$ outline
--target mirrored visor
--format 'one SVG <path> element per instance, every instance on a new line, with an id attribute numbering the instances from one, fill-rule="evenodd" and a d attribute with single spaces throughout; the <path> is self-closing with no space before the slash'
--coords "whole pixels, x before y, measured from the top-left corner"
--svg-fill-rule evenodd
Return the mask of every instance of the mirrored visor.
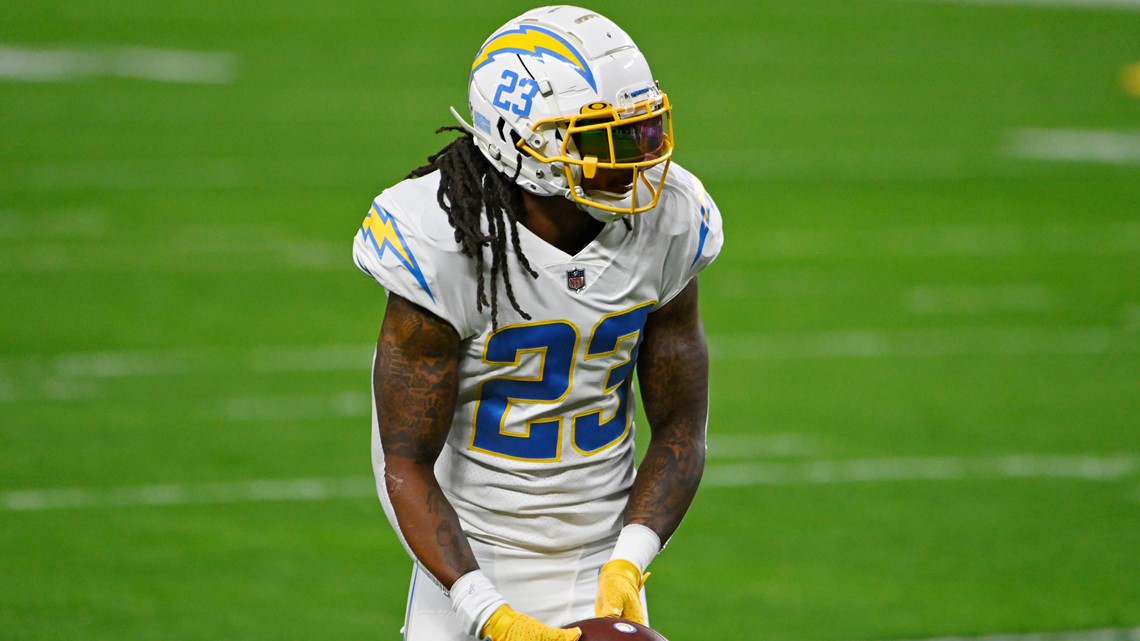
<path id="1" fill-rule="evenodd" d="M 660 156 L 664 147 L 667 130 L 666 113 L 654 117 L 626 124 L 574 132 L 572 138 L 582 158 L 592 156 L 597 158 L 600 163 L 633 163 L 651 160 Z M 613 158 L 610 152 L 610 135 L 611 131 L 613 142 Z"/>

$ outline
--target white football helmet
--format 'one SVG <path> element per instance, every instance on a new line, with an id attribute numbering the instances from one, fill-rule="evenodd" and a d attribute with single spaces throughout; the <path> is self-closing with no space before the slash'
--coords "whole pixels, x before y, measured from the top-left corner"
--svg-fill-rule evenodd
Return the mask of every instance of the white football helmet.
<path id="1" fill-rule="evenodd" d="M 485 41 L 473 62 L 468 93 L 472 120 L 470 125 L 452 108 L 452 113 L 473 136 L 477 147 L 496 169 L 513 178 L 527 192 L 541 196 L 563 196 L 596 217 L 607 221 L 653 209 L 660 196 L 674 147 L 669 99 L 658 87 L 643 56 L 629 36 L 612 21 L 592 11 L 572 6 L 554 6 L 530 10 L 504 25 Z M 651 179 L 646 170 L 661 165 Z"/>

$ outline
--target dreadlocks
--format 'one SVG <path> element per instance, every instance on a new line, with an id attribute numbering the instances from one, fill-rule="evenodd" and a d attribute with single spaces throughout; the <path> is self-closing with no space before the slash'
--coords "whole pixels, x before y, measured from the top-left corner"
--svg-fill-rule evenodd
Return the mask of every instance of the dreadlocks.
<path id="1" fill-rule="evenodd" d="M 477 310 L 490 306 L 493 328 L 498 326 L 498 282 L 501 277 L 509 303 L 527 321 L 532 317 L 521 309 L 515 297 L 507 265 L 508 228 L 511 244 L 520 264 L 534 278 L 539 277 L 523 253 L 518 236 L 518 218 L 523 209 L 522 197 L 514 179 L 496 170 L 483 156 L 476 146 L 471 135 L 458 126 L 444 126 L 435 132 L 460 131 L 462 135 L 428 158 L 428 163 L 412 171 L 407 178 L 421 177 L 436 170 L 440 170 L 440 183 L 437 194 L 438 204 L 446 213 L 462 253 L 475 259 L 477 275 Z M 486 293 L 484 272 L 486 267 L 483 249 L 485 245 L 491 248 L 490 285 L 490 301 Z M 481 222 L 485 211 L 487 234 L 483 233 Z"/>

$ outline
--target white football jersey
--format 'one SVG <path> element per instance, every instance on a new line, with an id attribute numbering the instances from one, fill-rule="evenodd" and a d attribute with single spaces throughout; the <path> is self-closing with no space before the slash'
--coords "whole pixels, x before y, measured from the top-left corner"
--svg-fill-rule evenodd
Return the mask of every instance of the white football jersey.
<path id="1" fill-rule="evenodd" d="M 529 321 L 515 312 L 499 282 L 498 327 L 493 330 L 489 307 L 478 310 L 475 261 L 461 253 L 445 212 L 437 205 L 438 172 L 402 182 L 383 192 L 375 201 L 354 241 L 355 264 L 388 290 L 436 314 L 454 326 L 462 340 L 458 399 L 450 433 L 434 471 L 468 535 L 491 543 L 542 551 L 564 550 L 617 535 L 634 473 L 634 406 L 632 374 L 647 315 L 676 296 L 697 273 L 713 261 L 722 246 L 721 218 L 715 204 L 695 177 L 674 163 L 656 209 L 644 213 L 607 225 L 595 240 L 573 257 L 548 244 L 520 224 L 517 228 L 522 251 L 538 275 L 537 280 L 524 271 L 511 250 L 508 267 L 515 297 Z M 400 533 L 384 484 L 384 464 L 374 413 L 373 459 L 378 491 L 390 521 Z M 484 288 L 490 296 L 489 274 Z"/>

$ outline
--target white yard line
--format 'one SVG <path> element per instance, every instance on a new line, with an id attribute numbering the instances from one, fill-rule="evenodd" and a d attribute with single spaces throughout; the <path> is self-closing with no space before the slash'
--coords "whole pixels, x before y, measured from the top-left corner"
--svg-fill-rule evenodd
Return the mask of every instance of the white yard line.
<path id="1" fill-rule="evenodd" d="M 961 257 L 970 258 L 1073 255 L 1102 255 L 1140 253 L 1140 222 L 1128 220 L 1110 223 L 1021 225 L 1009 224 L 981 225 L 950 225 L 887 227 L 871 229 L 813 228 L 767 228 L 763 233 L 737 239 L 739 253 L 757 262 L 809 259 L 880 257 L 925 259 L 943 257 Z"/>
<path id="2" fill-rule="evenodd" d="M 82 47 L 47 49 L 8 46 L 0 46 L 0 80 L 40 83 L 63 83 L 101 77 L 119 77 L 161 82 L 195 84 L 224 84 L 233 82 L 237 75 L 236 57 L 233 53 L 196 51 L 135 47 L 102 48 Z"/>
<path id="3" fill-rule="evenodd" d="M 1122 327 L 1127 331 L 1140 331 L 1140 304 L 1131 304 L 1124 307 L 1120 312 Z"/>
<path id="4" fill-rule="evenodd" d="M 1024 129 L 1013 133 L 1010 144 L 1010 154 L 1015 157 L 1032 160 L 1067 162 L 1082 162 L 1115 165 L 1140 165 L 1140 130 L 1117 131 L 1113 130 L 1063 129 Z M 1136 3 L 1135 7 L 1140 8 L 1140 3 Z"/>
<path id="5" fill-rule="evenodd" d="M 277 372 L 311 372 L 365 370 L 371 368 L 374 345 L 361 343 L 302 347 L 259 348 L 251 351 L 246 358 L 247 365 L 255 371 L 272 373 Z"/>
<path id="6" fill-rule="evenodd" d="M 981 165 L 968 154 L 956 148 L 888 149 L 870 147 L 856 148 L 831 147 L 812 149 L 718 149 L 714 151 L 685 150 L 688 162 L 711 175 L 716 174 L 720 182 L 753 182 L 757 180 L 814 180 L 819 179 L 861 181 L 896 181 L 963 178 L 990 174 L 998 168 L 991 164 Z"/>
<path id="7" fill-rule="evenodd" d="M 1140 336 L 1107 327 L 1050 329 L 985 327 L 920 330 L 846 330 L 776 334 L 764 333 L 708 336 L 713 361 L 745 361 L 856 358 L 931 358 L 964 355 L 1002 355 L 1006 356 L 1131 354 L 1140 352 Z"/>
<path id="8" fill-rule="evenodd" d="M 708 449 L 708 458 L 713 461 L 728 460 L 778 458 L 800 458 L 810 456 L 819 456 L 822 451 L 817 438 L 812 435 L 797 433 L 775 433 L 773 434 L 713 434 L 709 436 Z"/>
<path id="9" fill-rule="evenodd" d="M 1140 11 L 1140 0 L 895 0 L 900 1 L 951 4 L 959 4 L 1038 7 L 1045 8 L 1078 9 L 1101 10 Z"/>
<path id="10" fill-rule="evenodd" d="M 1039 283 L 999 283 L 986 285 L 927 285 L 914 288 L 906 295 L 906 304 L 911 312 L 920 315 L 968 315 L 979 316 L 992 313 L 1011 312 L 1043 312 L 1051 310 L 1054 305 L 1054 298 L 1048 287 Z"/>
<path id="11" fill-rule="evenodd" d="M 228 399 L 222 403 L 220 414 L 223 418 L 233 421 L 265 421 L 319 419 L 334 417 L 339 418 L 368 417 L 371 413 L 371 399 L 365 390 L 357 392 L 349 392 L 328 396 L 241 397 Z"/>
<path id="12" fill-rule="evenodd" d="M 905 330 L 855 329 L 809 332 L 712 334 L 708 338 L 713 362 L 752 362 L 781 360 L 931 358 L 962 356 L 1087 356 L 1140 354 L 1140 338 L 1135 317 L 1140 311 L 1124 311 L 1122 327 L 1021 328 L 987 326 Z M 370 371 L 374 345 L 362 343 L 302 347 L 287 346 L 239 351 L 202 349 L 132 350 L 46 355 L 0 356 L 0 403 L 28 400 L 80 400 L 100 397 L 96 383 L 108 379 L 166 377 L 239 371 L 272 374 Z M 220 413 L 234 420 L 281 418 L 281 407 L 306 408 L 295 416 L 358 416 L 364 403 L 350 390 L 320 398 L 290 399 L 259 397 L 221 399 Z"/>
<path id="13" fill-rule="evenodd" d="M 54 376 L 62 378 L 95 378 L 150 377 L 164 375 L 180 374 L 191 370 L 192 355 L 186 350 L 171 350 L 173 351 L 101 352 L 66 354 L 51 359 Z"/>
<path id="14" fill-rule="evenodd" d="M 730 465 L 714 465 L 707 469 L 702 484 L 717 487 L 822 484 L 843 484 L 894 481 L 921 481 L 987 479 L 1027 479 L 1038 478 L 1095 481 L 1116 481 L 1136 475 L 1140 468 L 1137 457 L 1129 455 L 1105 457 L 1083 456 L 1011 455 L 1001 457 L 979 458 L 931 457 L 858 459 L 854 460 L 822 460 L 790 463 L 770 462 L 752 462 Z"/>
<path id="15" fill-rule="evenodd" d="M 891 641 L 1140 641 L 1140 626 L 1131 628 L 1113 628 L 1061 631 L 1034 632 L 1011 634 L 999 634 L 975 636 L 949 636 L 921 639 L 899 639 Z"/>
<path id="16" fill-rule="evenodd" d="M 52 211 L 37 213 L 10 211 L 0 211 L 0 240 L 20 240 L 101 239 L 110 235 L 109 216 L 101 209 L 76 209 Z"/>
<path id="17" fill-rule="evenodd" d="M 982 458 L 922 457 L 839 460 L 815 460 L 796 462 L 751 462 L 735 464 L 710 463 L 701 486 L 708 488 L 730 488 L 766 486 L 936 481 L 1056 479 L 1090 482 L 1118 481 L 1136 476 L 1140 470 L 1138 457 L 1126 454 L 1111 456 L 1074 456 L 1023 454 Z M 310 501 L 370 497 L 375 493 L 373 480 L 366 476 L 338 478 L 313 478 L 198 484 L 170 484 L 115 488 L 77 488 L 9 491 L 0 493 L 0 511 L 29 511 L 289 501 Z"/>
<path id="18" fill-rule="evenodd" d="M 746 261 L 724 271 L 709 285 L 726 297 L 826 294 L 844 286 L 810 271 L 793 271 L 777 263 L 836 259 L 895 258 L 906 259 L 1083 256 L 1133 256 L 1140 253 L 1140 221 L 1122 220 L 1113 222 L 1081 222 L 1028 225 L 1013 224 L 908 226 L 867 229 L 818 228 L 774 228 L 736 239 L 737 253 Z M 83 227 L 63 233 L 52 231 L 71 223 L 49 222 L 33 233 L 27 218 L 0 214 L 0 240 L 47 239 L 68 242 L 15 244 L 5 248 L 0 274 L 47 273 L 115 273 L 120 272 L 203 273 L 257 271 L 316 271 L 344 269 L 347 263 L 339 244 L 287 236 L 258 226 L 224 225 L 183 228 L 176 239 L 159 242 L 152 238 L 110 242 L 88 241 L 82 235 L 109 236 L 106 219 L 90 215 L 77 221 Z M 85 181 L 105 171 L 114 180 L 126 173 L 93 166 L 92 173 L 80 170 L 75 175 Z M 756 277 L 755 263 L 764 263 L 763 277 Z M 195 171 L 188 168 L 170 175 L 185 176 Z M 29 170 L 23 166 L 12 169 L 18 174 Z"/>
<path id="19" fill-rule="evenodd" d="M 195 484 L 170 484 L 115 488 L 77 488 L 54 490 L 13 491 L 0 494 L 0 508 L 9 511 L 40 511 L 45 510 L 215 504 L 280 501 L 305 501 L 356 498 L 373 495 L 376 490 L 368 477 L 314 478 L 275 480 L 261 480 L 227 483 Z"/>

